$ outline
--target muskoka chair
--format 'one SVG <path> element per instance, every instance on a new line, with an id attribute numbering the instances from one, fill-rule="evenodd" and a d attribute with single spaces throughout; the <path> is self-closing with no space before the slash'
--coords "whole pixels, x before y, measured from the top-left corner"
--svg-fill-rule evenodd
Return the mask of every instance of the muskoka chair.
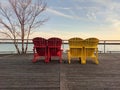
<path id="1" fill-rule="evenodd" d="M 79 58 L 80 62 L 83 63 L 83 56 L 84 58 L 83 49 L 83 39 L 82 38 L 74 37 L 75 38 L 70 38 L 68 41 L 69 45 L 68 56 L 68 63 L 70 64 L 71 63 L 71 59 L 74 58 Z"/>
<path id="2" fill-rule="evenodd" d="M 62 40 L 60 38 L 52 37 L 53 38 L 49 38 L 48 41 L 48 60 L 51 61 L 51 57 L 55 56 L 59 57 L 59 61 L 61 64 L 62 60 L 62 48 L 61 50 Z"/>
<path id="3" fill-rule="evenodd" d="M 48 62 L 47 55 L 47 40 L 41 37 L 37 37 L 33 39 L 34 48 L 33 46 L 34 57 L 32 61 L 33 62 L 37 62 L 38 59 L 42 56 L 46 57 L 45 58 L 45 62 Z"/>
<path id="4" fill-rule="evenodd" d="M 98 57 L 98 44 L 99 40 L 96 38 L 88 38 L 84 40 L 84 52 L 85 56 L 84 60 L 86 61 L 87 58 L 92 58 L 94 62 L 94 63 L 99 64 Z M 85 61 L 84 63 L 86 63 Z"/>

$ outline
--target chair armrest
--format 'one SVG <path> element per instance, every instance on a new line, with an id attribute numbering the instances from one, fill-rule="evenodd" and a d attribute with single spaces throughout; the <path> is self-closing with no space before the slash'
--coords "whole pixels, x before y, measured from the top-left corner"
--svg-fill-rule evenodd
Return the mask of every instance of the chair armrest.
<path id="1" fill-rule="evenodd" d="M 63 51 L 63 49 L 59 50 L 62 51 Z"/>
<path id="2" fill-rule="evenodd" d="M 67 53 L 71 51 L 67 49 L 65 52 L 67 52 Z"/>

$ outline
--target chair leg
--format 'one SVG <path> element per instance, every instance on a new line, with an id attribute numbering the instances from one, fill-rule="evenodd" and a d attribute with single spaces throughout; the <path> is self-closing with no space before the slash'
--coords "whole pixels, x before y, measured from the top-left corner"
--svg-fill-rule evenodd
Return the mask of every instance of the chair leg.
<path id="1" fill-rule="evenodd" d="M 71 62 L 69 59 L 68 61 L 69 65 Z"/>
<path id="2" fill-rule="evenodd" d="M 70 52 L 68 52 L 68 63 L 70 64 L 71 63 Z"/>
<path id="3" fill-rule="evenodd" d="M 71 59 L 69 55 L 68 60 L 68 64 L 72 63 L 71 62 Z"/>
<path id="4" fill-rule="evenodd" d="M 97 58 L 93 59 L 95 60 L 95 64 L 99 64 L 99 62 Z"/>
<path id="5" fill-rule="evenodd" d="M 34 63 L 38 62 L 37 61 L 35 58 L 31 61 Z"/>
<path id="6" fill-rule="evenodd" d="M 94 62 L 97 64 L 99 64 L 99 61 L 97 60 Z"/>
<path id="7" fill-rule="evenodd" d="M 49 63 L 49 57 L 46 56 L 45 59 L 45 63 Z"/>
<path id="8" fill-rule="evenodd" d="M 51 57 L 50 56 L 49 61 L 51 61 Z"/>
<path id="9" fill-rule="evenodd" d="M 86 64 L 86 48 L 83 48 L 81 54 L 82 52 L 81 63 L 82 64 Z"/>
<path id="10" fill-rule="evenodd" d="M 98 64 L 99 64 L 98 57 L 98 49 L 97 47 L 96 55 L 96 59 L 95 63 Z"/>
<path id="11" fill-rule="evenodd" d="M 86 59 L 87 58 L 83 57 L 81 59 L 81 64 L 86 64 Z"/>
<path id="12" fill-rule="evenodd" d="M 68 64 L 72 63 L 71 62 L 71 59 L 69 55 L 68 57 Z"/>
<path id="13" fill-rule="evenodd" d="M 38 58 L 39 58 L 39 56 L 36 52 L 34 55 L 34 57 L 32 61 L 34 63 L 36 63 Z"/>

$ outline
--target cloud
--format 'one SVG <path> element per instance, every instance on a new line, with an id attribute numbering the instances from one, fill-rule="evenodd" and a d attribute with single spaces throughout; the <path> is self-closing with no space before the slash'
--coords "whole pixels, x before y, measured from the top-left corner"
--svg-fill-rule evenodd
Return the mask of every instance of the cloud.
<path id="1" fill-rule="evenodd" d="M 73 16 L 65 14 L 56 10 L 49 8 L 45 9 L 48 11 L 46 12 L 49 12 L 55 15 L 61 16 L 67 18 L 73 19 Z"/>
<path id="2" fill-rule="evenodd" d="M 70 8 L 66 8 L 68 7 L 63 8 L 61 7 L 56 8 L 58 9 L 62 9 L 66 11 L 61 12 L 57 10 L 49 8 L 48 7 L 46 11 L 49 13 L 53 13 L 52 14 L 66 18 L 71 19 L 72 19 L 76 20 L 74 19 L 79 20 L 83 20 L 88 21 L 89 20 L 96 19 L 96 17 L 93 11 L 92 13 L 90 12 L 87 14 L 85 15 L 89 18 L 83 17 L 77 13 L 80 13 L 78 12 L 73 11 L 77 8 L 72 8 L 74 9 Z M 62 12 L 64 12 L 68 13 L 66 14 Z M 89 15 L 89 16 L 86 15 L 90 14 Z M 54 6 L 54 8 L 55 8 L 55 7 Z M 86 8 L 86 10 L 87 10 L 87 9 Z M 91 18 L 90 19 L 90 17 L 91 17 Z"/>
<path id="3" fill-rule="evenodd" d="M 66 7 L 56 6 L 58 7 L 54 6 L 51 6 L 47 9 L 58 10 L 69 10 L 73 8 L 70 7 Z"/>
<path id="4" fill-rule="evenodd" d="M 111 29 L 120 31 L 120 18 L 118 17 L 114 18 L 116 17 L 112 18 L 114 17 L 110 17 L 106 19 L 106 22 L 110 24 L 108 25 L 112 28 Z"/>
<path id="5" fill-rule="evenodd" d="M 104 24 L 109 27 L 114 28 L 118 30 L 120 25 L 120 16 L 119 18 L 120 12 L 119 13 L 120 7 L 120 1 L 108 0 L 72 0 L 73 2 L 72 6 L 60 7 L 61 6 L 49 8 L 47 10 L 48 12 L 53 14 L 59 16 L 70 19 L 82 21 L 87 22 L 91 22 L 92 20 L 92 22 L 100 24 L 100 23 Z M 86 4 L 84 5 L 81 4 Z"/>
<path id="6" fill-rule="evenodd" d="M 83 11 L 85 12 L 85 16 L 89 17 L 87 18 L 91 20 L 93 19 L 94 20 L 99 18 L 100 17 L 104 18 L 105 19 L 108 15 L 106 14 L 111 14 L 118 13 L 120 9 L 120 4 L 119 6 L 120 2 L 117 2 L 113 0 L 114 1 L 108 0 L 82 0 L 82 3 L 81 0 L 75 0 L 78 1 L 78 4 L 76 4 L 75 8 L 80 11 L 80 14 L 82 10 Z M 84 3 L 84 7 L 83 5 Z M 90 4 L 87 4 L 88 3 Z"/>
<path id="7" fill-rule="evenodd" d="M 82 12 L 81 14 L 79 10 L 77 10 L 78 12 L 75 11 L 76 8 L 71 9 L 73 8 L 69 8 L 65 7 L 67 8 L 58 7 L 57 9 L 61 9 L 66 10 L 64 12 L 68 13 L 66 14 L 64 13 L 54 9 L 48 8 L 47 7 L 47 12 L 50 13 L 51 13 L 55 15 L 60 16 L 65 18 L 77 20 L 88 21 L 92 21 L 96 20 L 96 13 L 95 15 L 96 11 L 95 8 L 92 8 L 88 10 L 88 8 L 83 7 L 85 8 L 81 8 L 81 10 L 83 10 L 87 12 L 86 14 L 87 15 L 81 16 Z"/>

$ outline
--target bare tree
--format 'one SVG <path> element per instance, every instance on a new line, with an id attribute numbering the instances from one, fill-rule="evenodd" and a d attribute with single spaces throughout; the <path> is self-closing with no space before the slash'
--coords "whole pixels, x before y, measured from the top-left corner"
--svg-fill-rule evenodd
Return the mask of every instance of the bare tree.
<path id="1" fill-rule="evenodd" d="M 41 17 L 41 15 L 45 10 L 47 5 L 45 1 L 44 3 L 43 0 L 36 0 L 36 2 L 34 2 L 31 0 L 8 0 L 8 4 L 7 6 L 3 5 L 0 2 L 0 23 L 2 30 L 0 32 L 1 33 L 5 35 L 11 39 L 12 40 L 13 40 L 15 46 L 18 54 L 23 54 L 27 52 L 28 46 L 28 40 L 32 30 L 34 29 L 34 30 L 40 26 L 45 22 L 47 21 L 47 18 Z M 18 46 L 18 41 L 15 39 L 17 39 L 20 38 L 22 43 L 21 50 Z M 26 38 L 26 42 L 25 40 Z"/>

